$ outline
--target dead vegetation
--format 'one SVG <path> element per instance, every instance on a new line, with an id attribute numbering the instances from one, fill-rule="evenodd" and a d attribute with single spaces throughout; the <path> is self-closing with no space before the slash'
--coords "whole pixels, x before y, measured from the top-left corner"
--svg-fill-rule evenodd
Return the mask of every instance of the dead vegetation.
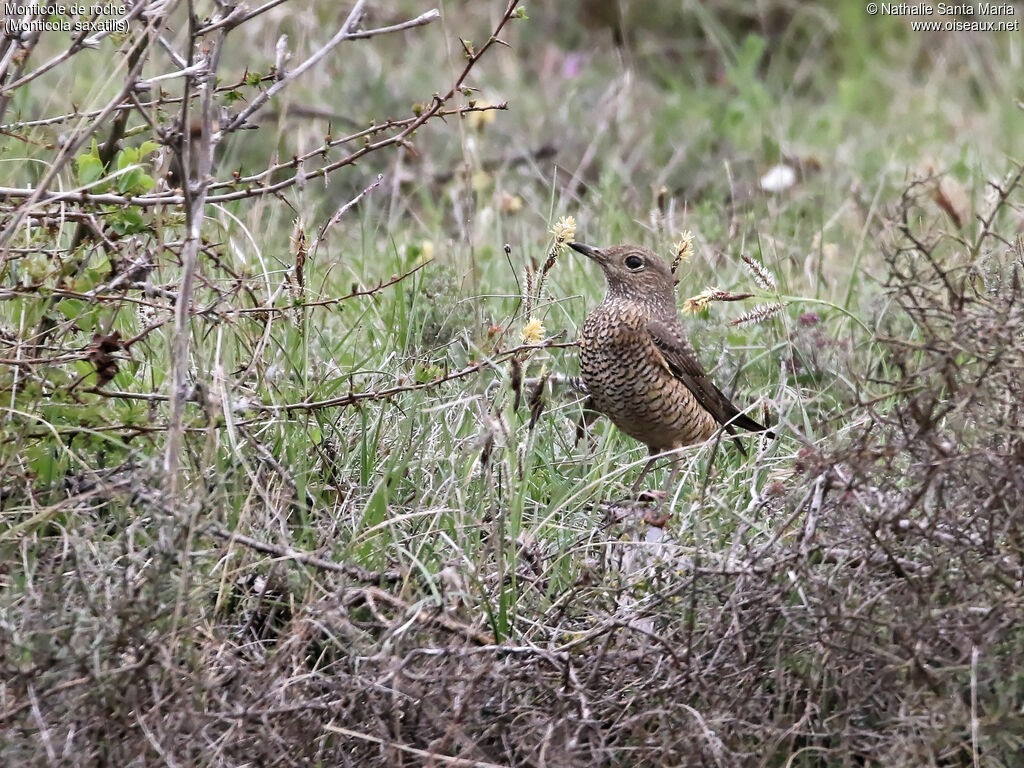
<path id="1" fill-rule="evenodd" d="M 745 459 L 692 460 L 693 487 L 658 543 L 608 512 L 618 469 L 587 471 L 602 455 L 571 438 L 580 410 L 546 386 L 570 379 L 568 321 L 552 309 L 579 275 L 553 251 L 505 246 L 505 259 L 527 287 L 495 283 L 515 308 L 477 301 L 502 247 L 473 242 L 504 206 L 508 231 L 523 205 L 549 209 L 551 190 L 598 207 L 609 139 L 627 145 L 629 189 L 612 188 L 603 234 L 635 232 L 643 152 L 627 100 L 652 84 L 599 83 L 613 101 L 590 138 L 571 114 L 581 152 L 550 181 L 533 167 L 565 146 L 485 147 L 485 121 L 458 120 L 496 111 L 467 76 L 517 16 L 515 2 L 495 4 L 477 43 L 454 37 L 454 72 L 443 93 L 371 125 L 314 110 L 301 140 L 242 173 L 218 154 L 294 79 L 287 40 L 263 75 L 215 65 L 239 28 L 279 5 L 182 17 L 179 62 L 158 33 L 174 4 L 138 3 L 147 21 L 115 46 L 131 77 L 101 84 L 91 107 L 22 120 L 15 94 L 95 49 L 80 43 L 44 60 L 33 37 L 4 39 L 10 71 L 0 97 L 5 132 L 44 169 L 0 190 L 4 230 L 0 391 L 0 762 L 11 765 L 334 766 L 1017 766 L 1024 749 L 1024 631 L 1024 256 L 1021 169 L 985 188 L 975 216 L 964 192 L 934 174 L 874 203 L 859 189 L 828 212 L 837 221 L 857 207 L 880 284 L 856 309 L 825 293 L 771 349 L 784 379 L 763 377 L 784 440 Z M 693 128 L 698 142 L 655 172 L 658 208 L 692 197 L 722 232 L 677 247 L 679 271 L 727 270 L 726 244 L 755 241 L 756 171 L 738 185 L 704 156 L 758 158 L 745 134 L 769 112 L 762 39 L 750 36 L 731 59 L 700 26 L 691 36 L 715 73 L 703 95 L 658 91 L 649 111 L 677 99 L 653 127 L 671 137 Z M 767 207 L 792 211 L 791 228 L 749 265 L 758 287 L 780 299 L 740 317 L 755 355 L 790 308 L 787 286 L 816 270 L 770 252 L 807 253 L 803 206 L 827 198 L 794 176 L 793 198 L 770 197 Z M 312 51 L 427 26 L 435 13 L 359 20 L 360 1 L 338 18 L 342 38 Z M 463 131 L 464 166 L 433 160 L 418 149 L 426 123 Z M 368 168 L 311 215 L 314 184 L 397 151 L 386 182 Z M 840 25 L 824 10 L 801 16 L 796 38 L 814 45 L 780 52 L 813 60 Z M 561 87 L 579 75 L 577 53 L 554 50 L 544 27 L 532 56 Z M 448 244 L 465 237 L 471 269 L 404 222 L 434 216 Z M 367 235 L 356 214 L 390 186 L 389 228 Z M 643 31 L 626 16 L 592 21 L 618 50 Z M 840 282 L 836 244 L 818 243 L 817 278 Z M 646 64 L 654 70 L 687 54 L 666 37 Z M 869 81 L 843 84 L 852 105 L 879 101 Z M 793 14 L 786 5 L 761 21 L 770 41 Z M 498 173 L 524 168 L 538 176 L 517 188 Z M 571 98 L 554 86 L 547 121 Z M 802 86 L 832 73 L 801 65 Z M 279 116 L 302 114 L 303 104 L 274 104 Z M 393 277 L 373 269 L 393 249 Z M 702 109 L 724 122 L 685 122 Z M 444 269 L 425 274 L 436 245 Z M 158 64 L 179 76 L 152 82 Z M 676 173 L 692 188 L 668 190 Z M 814 176 L 836 172 L 814 159 Z"/>
<path id="2" fill-rule="evenodd" d="M 1019 171 L 1001 187 L 998 204 L 973 243 L 949 236 L 926 242 L 913 225 L 922 203 L 913 184 L 895 207 L 884 245 L 891 274 L 888 291 L 899 311 L 886 313 L 873 391 L 886 393 L 858 405 L 848 437 L 802 450 L 784 496 L 764 498 L 759 513 L 775 521 L 769 542 L 738 531 L 725 556 L 683 542 L 638 570 L 620 572 L 600 557 L 518 638 L 496 643 L 486 620 L 468 607 L 456 578 L 436 597 L 421 592 L 418 576 L 353 571 L 198 527 L 192 571 L 163 545 L 182 518 L 138 483 L 141 472 L 96 488 L 82 488 L 50 513 L 57 534 L 19 551 L 27 578 L 20 600 L 5 607 L 4 758 L 14 764 L 46 755 L 50 762 L 71 764 L 284 765 L 774 765 L 1011 766 L 1023 747 L 1019 655 L 1024 577 L 1024 480 L 1022 247 L 994 227 L 1021 200 Z M 523 549 L 523 575 L 556 552 Z M 230 543 L 243 548 L 245 567 L 221 568 Z M 140 526 L 168 531 L 142 547 L 134 537 Z M 61 530 L 60 520 L 73 512 L 77 528 Z M 577 558 L 602 551 L 582 544 Z"/>

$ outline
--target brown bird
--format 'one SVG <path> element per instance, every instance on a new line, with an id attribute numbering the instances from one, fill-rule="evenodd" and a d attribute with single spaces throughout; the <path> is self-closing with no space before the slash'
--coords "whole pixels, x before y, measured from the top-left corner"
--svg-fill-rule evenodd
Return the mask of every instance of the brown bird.
<path id="1" fill-rule="evenodd" d="M 734 436 L 736 427 L 763 433 L 768 429 L 740 411 L 710 380 L 697 359 L 678 317 L 674 292 L 675 280 L 668 264 L 651 250 L 637 245 L 622 245 L 602 249 L 571 241 L 570 247 L 601 265 L 608 285 L 604 300 L 585 318 L 580 341 L 581 374 L 594 409 L 608 416 L 619 429 L 648 446 L 651 456 L 632 489 L 636 490 L 659 454 L 710 439 L 721 427 Z M 667 485 L 670 490 L 679 468 L 675 462 Z"/>

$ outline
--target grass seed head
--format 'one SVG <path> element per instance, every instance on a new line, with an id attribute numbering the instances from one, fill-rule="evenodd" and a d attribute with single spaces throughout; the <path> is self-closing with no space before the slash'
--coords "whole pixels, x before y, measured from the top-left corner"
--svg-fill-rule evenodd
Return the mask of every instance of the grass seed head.
<path id="1" fill-rule="evenodd" d="M 778 286 L 776 276 L 762 264 L 749 256 L 743 255 L 742 259 L 758 286 L 767 291 L 776 291 Z"/>
<path id="2" fill-rule="evenodd" d="M 692 258 L 694 250 L 693 245 L 693 241 L 694 237 L 692 232 L 688 230 L 681 234 L 680 238 L 673 247 L 674 253 L 674 257 L 671 266 L 671 272 L 674 274 L 682 262 L 688 261 Z"/>
<path id="3" fill-rule="evenodd" d="M 784 308 L 785 304 L 781 302 L 775 302 L 756 306 L 730 323 L 731 326 L 736 326 L 760 323 L 772 317 Z"/>

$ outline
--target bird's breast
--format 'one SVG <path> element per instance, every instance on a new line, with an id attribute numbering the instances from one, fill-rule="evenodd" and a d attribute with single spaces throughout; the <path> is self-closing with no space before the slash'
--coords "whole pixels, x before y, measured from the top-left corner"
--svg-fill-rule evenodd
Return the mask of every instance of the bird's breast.
<path id="1" fill-rule="evenodd" d="M 715 431 L 714 419 L 699 404 L 684 384 L 671 373 L 664 358 L 653 342 L 647 328 L 649 318 L 643 308 L 623 302 L 606 302 L 588 316 L 581 331 L 580 348 L 581 374 L 598 410 L 606 414 L 620 429 L 656 450 L 662 450 L 703 440 Z"/>

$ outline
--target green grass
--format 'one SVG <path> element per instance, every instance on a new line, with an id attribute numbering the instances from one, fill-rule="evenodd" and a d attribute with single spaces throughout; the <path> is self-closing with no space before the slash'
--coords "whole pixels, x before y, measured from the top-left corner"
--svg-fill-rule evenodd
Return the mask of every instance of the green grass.
<path id="1" fill-rule="evenodd" d="M 921 340 L 923 331 L 896 306 L 887 252 L 898 243 L 894 214 L 909 180 L 940 172 L 966 193 L 971 213 L 985 210 L 988 181 L 1002 179 L 1020 159 L 1021 46 L 1018 35 L 915 35 L 896 19 L 866 17 L 860 3 L 788 9 L 764 25 L 740 2 L 628 11 L 625 53 L 572 9 L 538 4 L 472 72 L 473 98 L 510 104 L 489 122 L 456 117 L 421 128 L 407 149 L 378 153 L 322 182 L 271 197 L 207 207 L 196 305 L 211 311 L 192 320 L 182 492 L 176 499 L 161 494 L 167 402 L 110 397 L 111 392 L 167 396 L 172 322 L 117 356 L 118 374 L 97 393 L 95 366 L 84 360 L 0 369 L 0 550 L 7 561 L 0 614 L 13 709 L 28 696 L 21 674 L 37 675 L 44 706 L 5 715 L 10 755 L 24 755 L 41 721 L 63 740 L 75 700 L 58 686 L 83 676 L 104 682 L 89 700 L 89 716 L 117 723 L 85 728 L 92 749 L 108 727 L 117 759 L 158 759 L 132 716 L 164 710 L 152 700 L 134 702 L 111 681 L 138 661 L 131 684 L 191 699 L 188 712 L 229 710 L 214 674 L 238 673 L 242 707 L 293 701 L 274 682 L 301 673 L 353 683 L 329 711 L 388 741 L 501 763 L 534 754 L 492 742 L 486 713 L 472 738 L 384 723 L 359 709 L 390 683 L 359 670 L 420 648 L 454 646 L 459 633 L 417 616 L 442 614 L 510 648 L 532 648 L 566 665 L 564 687 L 544 669 L 520 696 L 525 711 L 565 716 L 559 690 L 582 689 L 618 646 L 644 656 L 636 677 L 620 677 L 622 713 L 673 711 L 659 727 L 653 714 L 599 752 L 611 765 L 687 754 L 663 729 L 695 728 L 688 714 L 669 705 L 683 698 L 723 733 L 728 755 L 763 754 L 766 765 L 846 765 L 845 752 L 893 765 L 971 764 L 915 720 L 929 694 L 906 672 L 906 716 L 822 694 L 810 725 L 811 690 L 857 665 L 830 670 L 828 629 L 793 642 L 777 622 L 751 618 L 759 600 L 742 596 L 750 579 L 765 578 L 765 600 L 796 626 L 818 590 L 858 596 L 853 564 L 824 586 L 803 537 L 870 513 L 836 504 L 830 521 L 809 518 L 820 455 L 847 472 L 842 450 L 901 401 L 892 384 L 905 374 L 879 335 Z M 595 245 L 640 242 L 667 256 L 684 229 L 696 234 L 696 255 L 680 270 L 679 302 L 711 285 L 788 303 L 764 324 L 727 325 L 752 305 L 719 304 L 683 320 L 711 377 L 739 404 L 763 403 L 780 440 L 745 439 L 746 457 L 726 442 L 688 448 L 662 548 L 640 546 L 650 529 L 617 506 L 646 460 L 646 450 L 602 419 L 577 443 L 580 397 L 562 380 L 579 372 L 574 348 L 533 351 L 523 367 L 529 381 L 553 372 L 535 428 L 526 403 L 515 411 L 507 361 L 459 379 L 349 406 L 283 410 L 283 406 L 413 385 L 488 360 L 520 342 L 527 267 L 536 271 L 551 247 L 550 226 L 565 214 L 576 217 L 578 239 Z M 252 173 L 368 121 L 402 117 L 448 87 L 463 65 L 458 38 L 485 40 L 499 4 L 444 2 L 445 21 L 392 38 L 355 42 L 288 91 L 277 106 L 329 108 L 337 118 L 284 117 L 232 136 L 218 152 L 216 175 Z M 75 355 L 99 332 L 131 339 L 170 314 L 182 268 L 159 244 L 183 238 L 183 219 L 168 211 L 147 230 L 88 253 L 84 269 L 10 251 L 0 271 L 0 289 L 38 288 L 0 302 L 3 357 Z M 690 644 L 675 650 L 726 689 L 741 671 L 716 667 L 715 637 L 775 666 L 729 709 L 691 679 L 663 691 L 648 666 L 659 631 Z M 559 255 L 534 309 L 549 336 L 571 341 L 605 289 L 597 267 L 568 251 Z M 64 67 L 18 91 L 5 120 L 98 108 L 119 80 Z M 225 53 L 225 79 L 267 72 L 281 30 L 295 51 L 309 50 L 338 22 L 332 6 L 257 30 Z M 210 525 L 328 561 L 400 576 L 379 582 L 408 609 L 353 599 L 361 587 L 326 569 L 211 537 Z M 387 288 L 326 306 L 294 307 L 295 220 L 310 242 L 338 208 L 380 174 L 386 180 L 330 229 L 306 259 L 302 300 L 333 299 L 430 263 Z M 29 187 L 42 175 L 60 129 L 43 127 L 0 147 L 0 186 Z M 83 293 L 110 280 L 112 254 L 123 260 L 150 250 L 157 255 L 146 279 L 159 290 L 102 302 L 48 296 L 60 284 Z M 962 266 L 978 260 L 954 241 L 978 236 L 973 215 L 961 229 L 926 195 L 911 224 Z M 400 760 L 311 727 L 283 740 L 309 760 Z M 867 648 L 885 644 L 889 661 L 863 650 L 864 668 L 929 666 L 884 631 L 900 612 L 880 597 L 878 625 L 851 633 Z M 55 228 L 16 232 L 13 247 L 67 247 L 75 224 L 58 216 Z M 933 693 L 955 723 L 969 723 L 962 667 Z M 759 189 L 759 176 L 780 161 L 802 169 L 797 185 L 775 196 Z M 778 697 L 758 724 L 733 723 L 729 715 L 777 686 Z M 979 694 L 994 724 L 1020 695 L 997 686 Z M 176 751 L 179 761 L 226 763 L 233 748 L 261 742 L 257 728 L 212 756 Z M 778 295 L 757 288 L 740 256 L 757 258 L 778 278 Z M 904 739 L 876 752 L 852 733 L 888 725 Z M 1011 205 L 995 221 L 1009 245 L 1020 219 Z M 29 339 L 46 317 L 56 323 L 47 346 L 34 351 Z M 750 553 L 784 564 L 736 577 Z M 995 762 L 1010 753 L 987 723 L 982 733 Z M 846 531 L 823 558 L 862 546 Z M 1005 663 L 1007 632 L 981 662 Z M 402 1 L 389 10 L 397 20 L 425 9 Z M 612 716 L 611 699 L 572 704 Z M 1013 255 L 988 243 L 983 255 L 1005 265 Z M 449 690 L 441 683 L 404 692 L 410 699 Z M 500 691 L 483 664 L 473 686 Z M 668 470 L 660 466 L 645 483 L 661 488 Z M 714 764 L 697 728 L 693 750 Z M 547 143 L 558 149 L 553 159 L 531 156 Z M 111 42 L 81 60 L 111 56 Z M 954 726 L 949 744 L 972 743 Z M 926 515 L 926 500 L 900 514 Z M 76 185 L 70 168 L 57 186 Z"/>

